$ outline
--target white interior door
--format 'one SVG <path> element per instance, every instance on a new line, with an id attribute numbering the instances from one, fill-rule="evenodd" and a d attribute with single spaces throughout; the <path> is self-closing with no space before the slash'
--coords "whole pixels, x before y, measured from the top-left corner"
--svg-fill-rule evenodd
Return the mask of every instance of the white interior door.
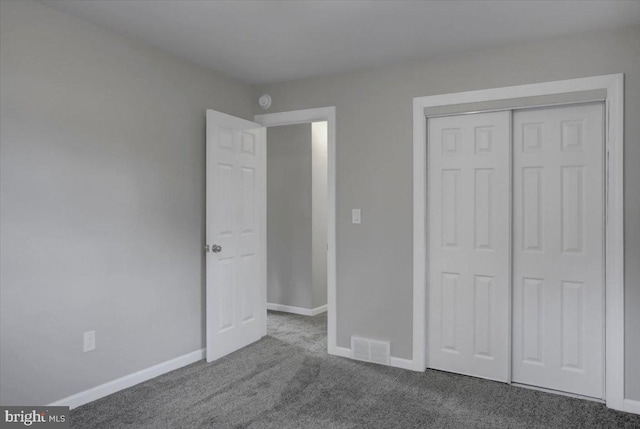
<path id="1" fill-rule="evenodd" d="M 603 398 L 604 318 L 604 185 L 603 108 L 601 104 L 519 111 L 514 113 L 514 240 L 513 381 L 598 398 Z"/>
<path id="2" fill-rule="evenodd" d="M 266 236 L 265 232 L 266 214 L 266 130 L 258 124 L 208 109 L 206 115 L 206 243 L 209 248 L 206 254 L 206 317 L 207 361 L 213 361 L 253 342 L 266 335 Z"/>
<path id="3" fill-rule="evenodd" d="M 510 341 L 510 111 L 429 119 L 428 171 L 429 219 L 429 273 L 428 366 L 431 368 L 509 382 Z"/>

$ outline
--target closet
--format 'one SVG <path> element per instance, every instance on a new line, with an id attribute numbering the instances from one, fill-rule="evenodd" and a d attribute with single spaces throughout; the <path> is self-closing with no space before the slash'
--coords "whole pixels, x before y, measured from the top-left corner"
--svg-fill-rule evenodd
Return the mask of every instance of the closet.
<path id="1" fill-rule="evenodd" d="M 430 368 L 507 382 L 512 382 L 596 398 L 604 397 L 604 194 L 603 102 L 428 118 L 428 361 Z"/>

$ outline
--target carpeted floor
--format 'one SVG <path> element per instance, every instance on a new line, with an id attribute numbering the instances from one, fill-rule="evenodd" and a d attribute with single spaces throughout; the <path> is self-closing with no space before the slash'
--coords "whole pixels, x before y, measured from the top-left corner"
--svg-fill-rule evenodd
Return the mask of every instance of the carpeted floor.
<path id="1" fill-rule="evenodd" d="M 172 372 L 73 410 L 71 414 L 72 427 L 85 429 L 110 428 L 177 428 L 181 429 L 202 428 L 430 428 L 640 428 L 640 416 L 613 411 L 598 403 L 525 389 L 494 382 L 429 370 L 423 374 L 326 355 L 326 313 L 312 318 L 269 311 L 268 337 L 210 365 L 202 361 Z"/>

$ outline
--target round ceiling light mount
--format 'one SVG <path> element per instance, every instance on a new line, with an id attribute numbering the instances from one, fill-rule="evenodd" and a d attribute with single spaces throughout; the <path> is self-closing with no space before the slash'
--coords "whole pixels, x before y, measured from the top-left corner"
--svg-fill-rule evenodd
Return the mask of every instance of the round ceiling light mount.
<path id="1" fill-rule="evenodd" d="M 268 94 L 264 94 L 260 96 L 258 100 L 258 104 L 261 108 L 266 110 L 267 109 L 271 106 L 272 102 L 271 96 Z"/>

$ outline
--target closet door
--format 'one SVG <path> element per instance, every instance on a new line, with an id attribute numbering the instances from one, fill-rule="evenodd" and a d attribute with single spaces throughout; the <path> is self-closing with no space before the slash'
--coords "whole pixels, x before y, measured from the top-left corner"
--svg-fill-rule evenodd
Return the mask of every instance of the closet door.
<path id="1" fill-rule="evenodd" d="M 508 382 L 510 355 L 509 332 L 510 318 L 510 111 L 429 119 L 428 172 L 429 218 L 428 222 L 429 240 L 429 315 L 428 366 L 431 368 Z"/>
<path id="2" fill-rule="evenodd" d="M 604 188 L 603 107 L 601 103 L 577 106 L 519 111 L 514 113 L 514 236 L 513 381 L 598 398 L 603 398 L 604 315 Z"/>

